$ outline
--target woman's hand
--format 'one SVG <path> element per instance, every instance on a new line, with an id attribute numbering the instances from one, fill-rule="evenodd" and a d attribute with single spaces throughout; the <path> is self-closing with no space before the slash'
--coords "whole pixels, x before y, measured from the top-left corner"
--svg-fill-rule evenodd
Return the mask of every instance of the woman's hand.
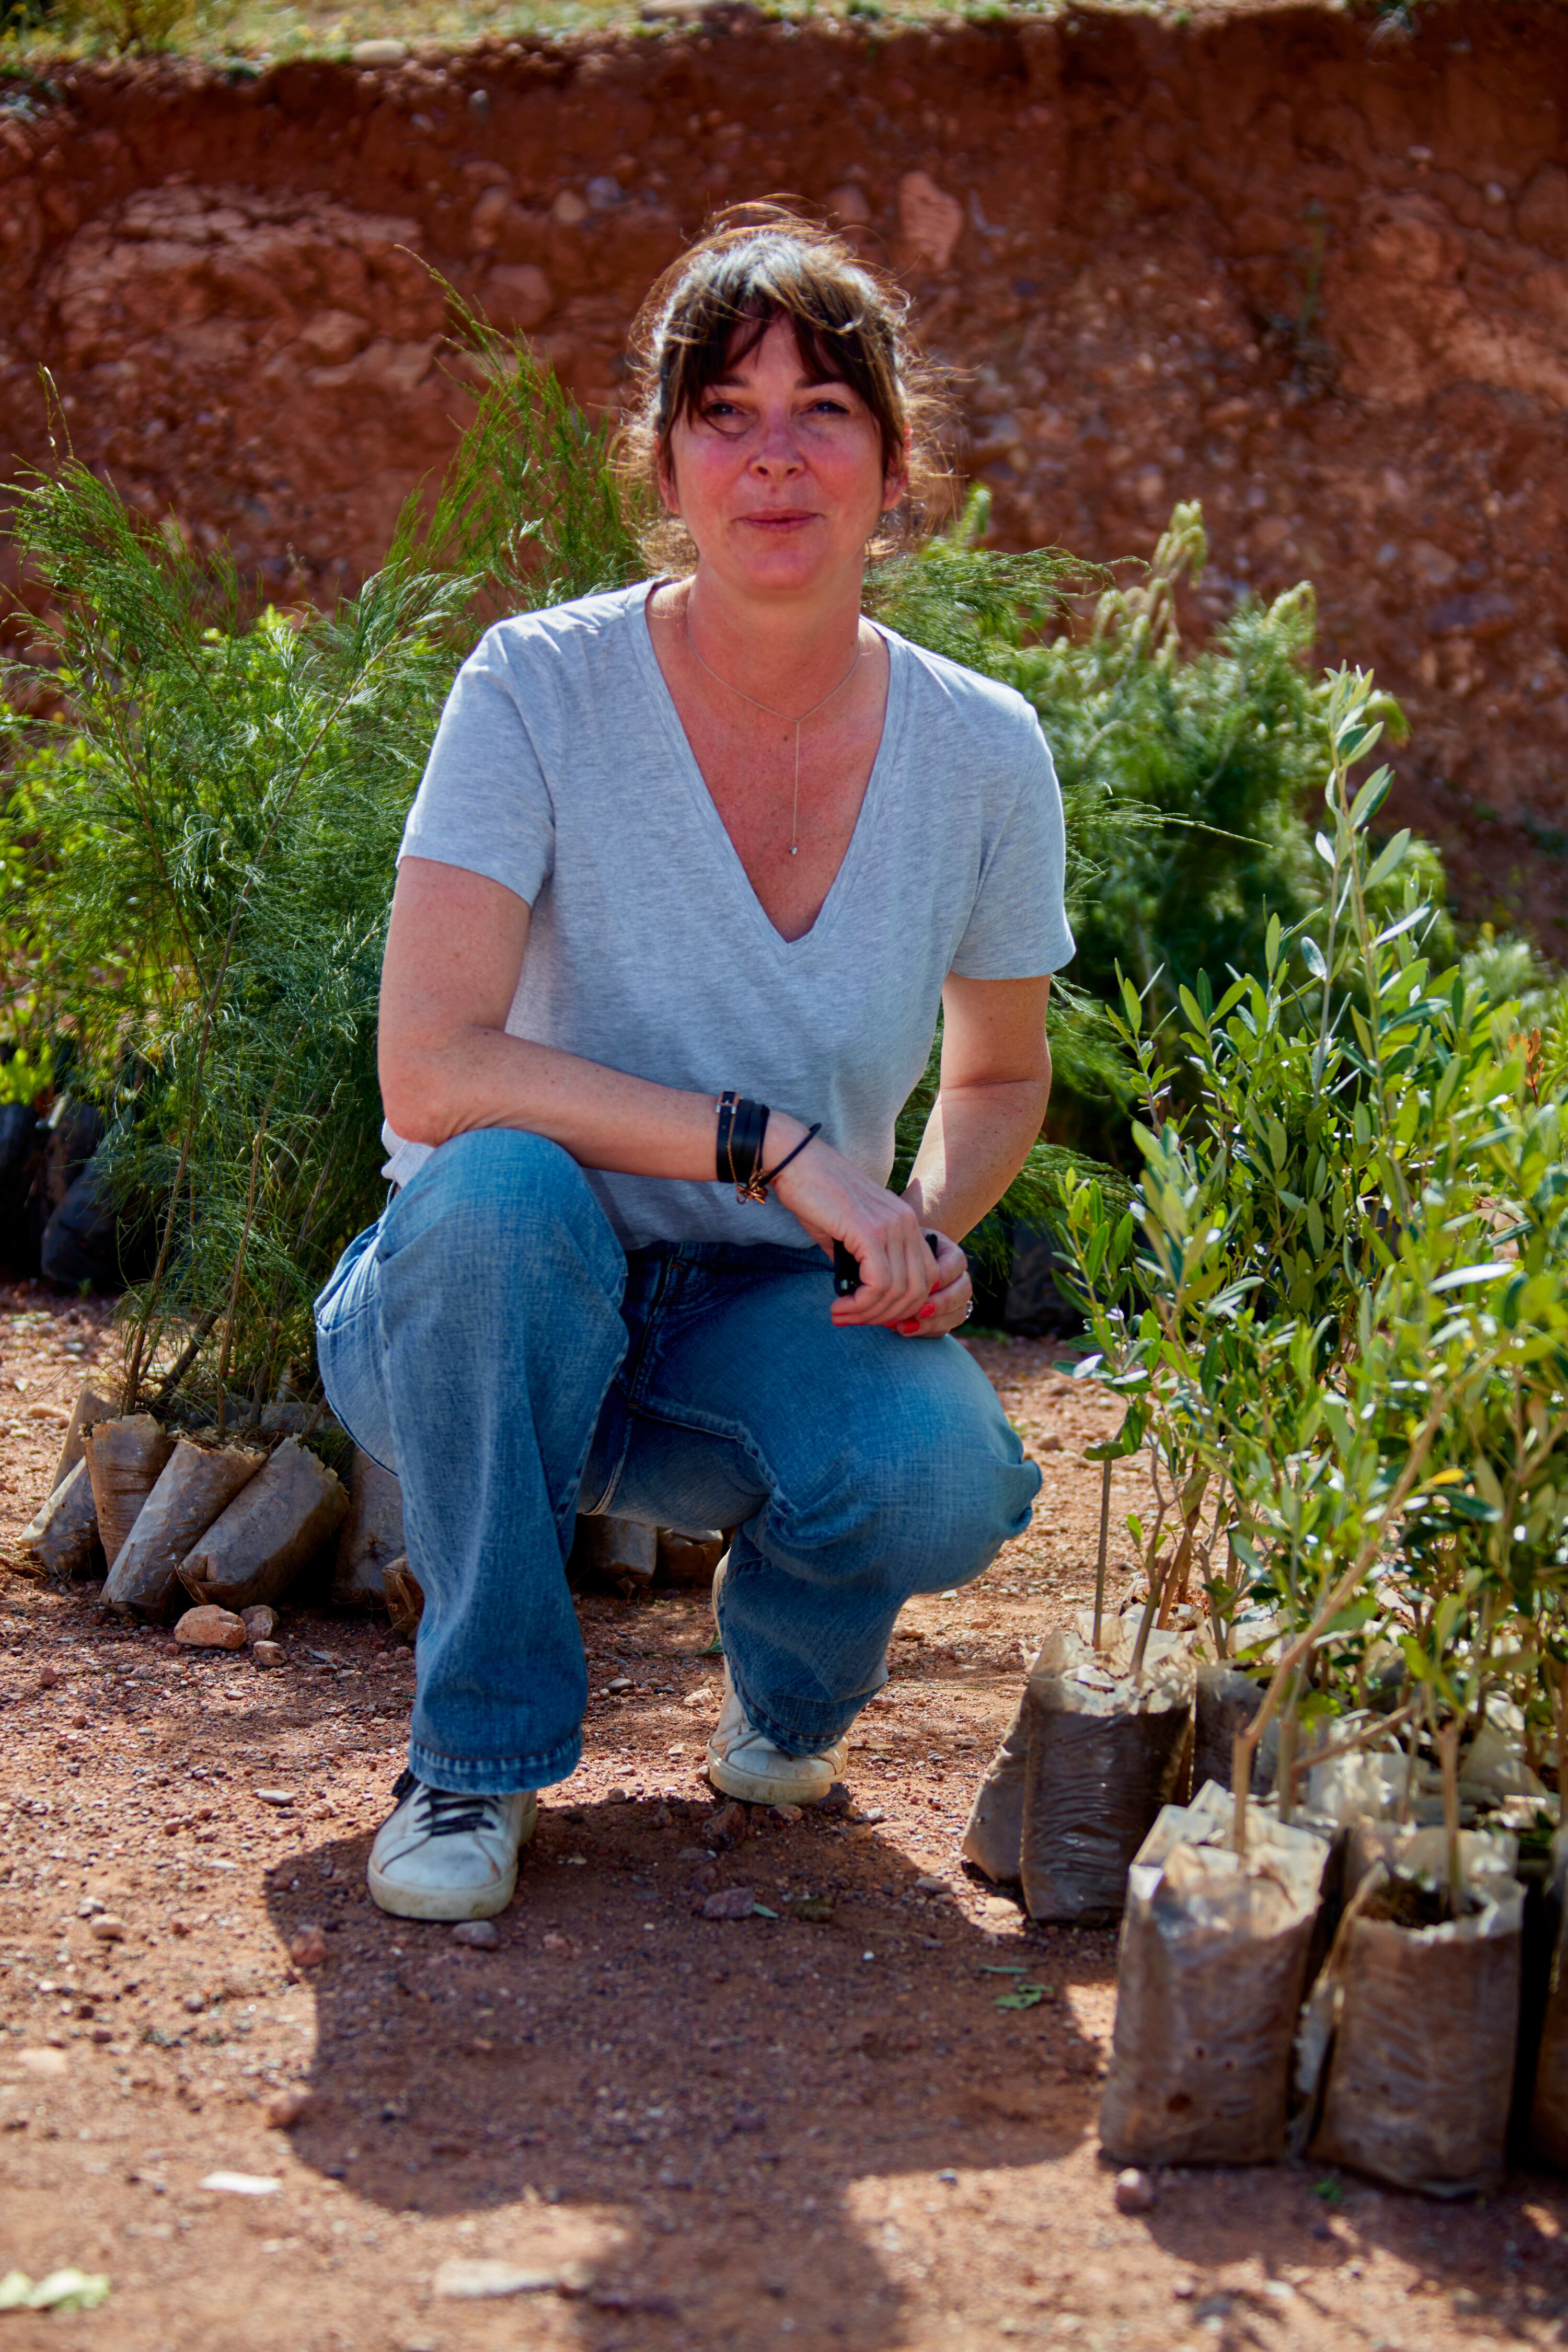
<path id="1" fill-rule="evenodd" d="M 901 1337 L 939 1337 L 950 1333 L 968 1319 L 973 1299 L 973 1284 L 965 1254 L 956 1244 L 939 1233 L 937 1256 L 931 1260 L 928 1244 L 926 1255 L 932 1270 L 933 1289 L 916 1317 L 895 1326 Z"/>
<path id="2" fill-rule="evenodd" d="M 835 1240 L 841 1241 L 860 1264 L 861 1286 L 848 1297 L 834 1298 L 831 1317 L 840 1326 L 885 1325 L 914 1334 L 940 1334 L 964 1318 L 969 1295 L 966 1261 L 953 1244 L 943 1240 L 941 1256 L 934 1260 L 914 1208 L 877 1183 L 818 1136 L 786 1168 L 774 1187 L 775 1194 L 808 1234 L 830 1255 Z M 776 1132 L 782 1151 L 787 1152 L 805 1131 L 796 1121 L 769 1121 L 770 1154 Z"/>

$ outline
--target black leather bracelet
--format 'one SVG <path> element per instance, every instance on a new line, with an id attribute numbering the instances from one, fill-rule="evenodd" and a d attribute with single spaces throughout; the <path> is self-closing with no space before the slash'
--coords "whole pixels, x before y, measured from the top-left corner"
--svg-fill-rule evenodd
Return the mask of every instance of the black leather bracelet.
<path id="1" fill-rule="evenodd" d="M 745 1199 L 749 1195 L 762 1164 L 764 1140 L 769 1114 L 768 1106 L 742 1097 L 737 1103 L 728 1147 L 731 1178 L 736 1186 L 738 1198 Z"/>
<path id="2" fill-rule="evenodd" d="M 730 1144 L 738 1097 L 732 1090 L 726 1090 L 720 1096 L 717 1106 L 716 1159 L 716 1178 L 718 1181 L 733 1181 L 729 1159 Z"/>
<path id="3" fill-rule="evenodd" d="M 769 1107 L 727 1090 L 719 1097 L 716 1139 L 717 1181 L 735 1183 L 738 1198 L 756 1197 L 752 1192 L 763 1156 L 769 1114 Z"/>

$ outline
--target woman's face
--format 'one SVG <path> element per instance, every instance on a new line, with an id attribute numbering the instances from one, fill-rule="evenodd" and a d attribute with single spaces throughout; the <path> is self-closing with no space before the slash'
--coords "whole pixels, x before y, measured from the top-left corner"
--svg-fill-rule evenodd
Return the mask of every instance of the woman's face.
<path id="1" fill-rule="evenodd" d="M 848 570 L 858 579 L 867 546 L 882 513 L 898 503 L 906 485 L 902 468 L 885 473 L 877 424 L 860 396 L 842 381 L 816 381 L 804 361 L 789 322 L 776 320 L 749 352 L 704 392 L 697 414 L 682 416 L 671 433 L 671 461 L 660 483 L 667 504 L 685 523 L 704 569 L 747 593 L 790 597 L 826 588 Z"/>

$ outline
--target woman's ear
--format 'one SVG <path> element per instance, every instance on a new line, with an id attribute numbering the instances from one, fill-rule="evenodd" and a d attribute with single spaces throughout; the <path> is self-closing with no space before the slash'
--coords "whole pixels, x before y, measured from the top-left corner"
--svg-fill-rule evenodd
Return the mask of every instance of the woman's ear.
<path id="1" fill-rule="evenodd" d="M 657 482 L 659 498 L 670 517 L 679 518 L 680 511 L 672 460 L 668 457 L 660 458 L 657 474 Z"/>
<path id="2" fill-rule="evenodd" d="M 910 487 L 910 476 L 908 463 L 901 457 L 885 470 L 882 498 L 882 513 L 887 514 L 895 510 L 908 497 Z"/>

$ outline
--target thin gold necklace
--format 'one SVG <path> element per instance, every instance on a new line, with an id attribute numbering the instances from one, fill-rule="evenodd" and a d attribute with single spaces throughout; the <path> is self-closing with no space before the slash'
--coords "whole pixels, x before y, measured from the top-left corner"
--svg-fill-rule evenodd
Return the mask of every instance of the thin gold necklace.
<path id="1" fill-rule="evenodd" d="M 795 719 L 766 705 L 721 677 L 700 656 L 690 635 L 689 608 L 683 608 L 683 625 L 689 648 L 700 667 L 729 691 L 782 723 L 792 723 L 795 728 L 795 768 L 790 856 L 798 855 L 798 809 L 801 727 L 843 690 L 857 670 L 862 654 L 858 641 L 856 656 L 845 676 L 819 702 Z"/>

